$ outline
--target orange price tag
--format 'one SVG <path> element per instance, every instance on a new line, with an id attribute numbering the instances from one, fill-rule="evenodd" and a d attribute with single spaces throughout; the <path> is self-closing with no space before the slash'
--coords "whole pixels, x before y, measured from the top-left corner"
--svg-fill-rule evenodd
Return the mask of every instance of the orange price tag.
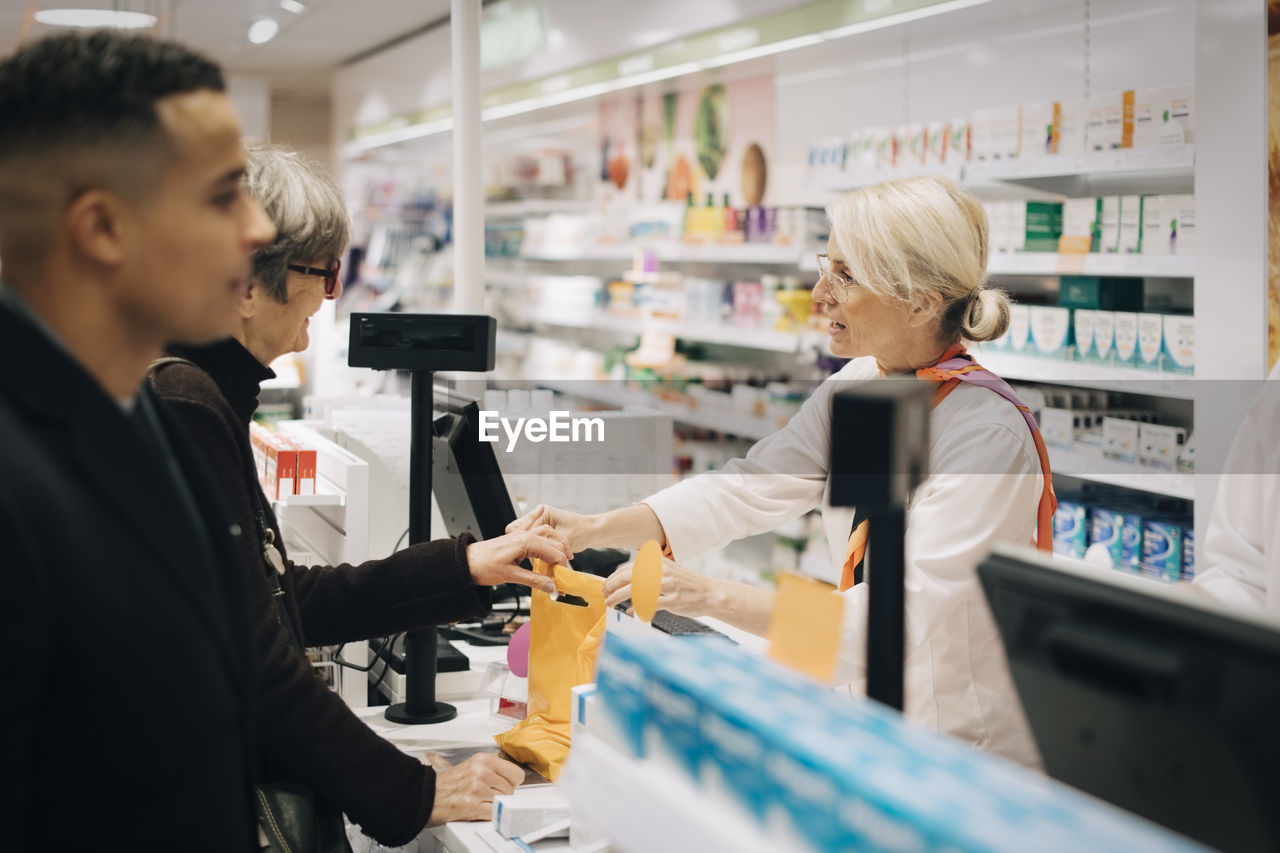
<path id="1" fill-rule="evenodd" d="M 842 636 L 845 598 L 835 593 L 829 584 L 792 574 L 779 574 L 769 629 L 769 657 L 783 664 L 825 683 L 833 680 Z"/>

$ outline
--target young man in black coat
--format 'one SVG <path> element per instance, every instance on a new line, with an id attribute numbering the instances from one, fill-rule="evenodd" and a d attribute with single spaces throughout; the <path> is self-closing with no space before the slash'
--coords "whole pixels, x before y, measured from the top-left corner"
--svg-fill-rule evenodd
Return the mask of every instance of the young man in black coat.
<path id="1" fill-rule="evenodd" d="M 6 845 L 19 849 L 256 850 L 252 802 L 255 665 L 239 536 L 207 475 L 164 406 L 141 385 L 150 363 L 169 341 L 203 342 L 227 334 L 248 281 L 251 252 L 274 239 L 274 227 L 239 185 L 244 166 L 239 124 L 217 66 L 173 43 L 98 33 L 57 37 L 29 45 L 0 62 L 0 263 L 0 543 L 0 583 L 7 606 L 0 633 L 15 687 L 0 705 L 0 820 Z"/>

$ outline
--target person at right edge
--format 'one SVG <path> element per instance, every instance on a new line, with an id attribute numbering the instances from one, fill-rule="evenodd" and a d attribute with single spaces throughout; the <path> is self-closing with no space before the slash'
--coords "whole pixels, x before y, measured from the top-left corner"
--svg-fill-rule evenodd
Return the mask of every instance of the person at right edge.
<path id="1" fill-rule="evenodd" d="M 168 341 L 208 342 L 228 333 L 249 276 L 251 252 L 275 236 L 269 219 L 239 186 L 244 164 L 240 125 L 217 64 L 171 42 L 99 32 L 52 37 L 28 44 L 0 61 L 0 504 L 0 583 L 6 603 L 0 638 L 6 657 L 6 683 L 0 717 L 0 847 L 19 850 L 242 851 L 257 849 L 253 818 L 255 663 L 246 578 L 230 516 L 172 413 L 143 383 L 151 363 Z"/>
<path id="2" fill-rule="evenodd" d="M 668 550 L 658 607 L 689 616 L 708 615 L 763 637 L 768 631 L 773 591 L 691 571 L 680 564 L 746 536 L 765 532 L 820 507 L 831 557 L 846 602 L 839 678 L 852 694 L 864 692 L 868 589 L 862 577 L 874 578 L 876 544 L 855 509 L 829 506 L 829 455 L 832 442 L 831 397 L 840 388 L 889 376 L 912 377 L 934 385 L 928 477 L 915 491 L 908 507 L 905 549 L 905 610 L 904 713 L 908 719 L 1027 765 L 1038 766 L 1039 757 L 1013 686 L 997 631 L 977 580 L 976 566 L 997 542 L 1051 548 L 1054 498 L 1047 453 L 1033 416 L 1006 383 L 980 367 L 963 342 L 995 340 L 1009 323 L 1008 296 L 987 287 L 988 221 L 980 202 L 947 179 L 925 177 L 892 181 L 846 194 L 830 206 L 831 231 L 812 296 L 828 319 L 831 353 L 852 360 L 816 389 L 785 427 L 721 469 L 689 478 L 630 506 L 595 515 L 581 515 L 543 506 L 515 521 L 510 529 L 549 524 L 568 534 L 570 547 L 635 547 L 653 538 Z M 623 566 L 605 584 L 607 606 L 630 597 L 630 567 Z"/>
<path id="3" fill-rule="evenodd" d="M 300 645 L 334 645 L 487 613 L 490 585 L 509 582 L 555 591 L 553 581 L 516 565 L 527 556 L 561 563 L 571 558 L 561 535 L 548 528 L 477 541 L 469 535 L 414 544 L 387 557 L 356 565 L 304 566 L 290 560 L 281 541 L 279 525 L 256 476 L 248 430 L 262 381 L 274 375 L 268 365 L 284 354 L 307 349 L 309 320 L 327 300 L 341 296 L 337 265 L 348 240 L 347 204 L 339 189 L 315 161 L 282 147 L 265 145 L 249 148 L 244 186 L 249 197 L 260 203 L 278 230 L 276 240 L 254 252 L 250 282 L 241 299 L 233 337 L 210 345 L 169 347 L 169 361 L 157 363 L 152 384 L 191 434 L 240 527 L 256 534 L 241 539 L 262 651 L 259 754 L 263 781 L 303 784 L 385 846 L 404 846 L 428 824 L 491 818 L 494 794 L 510 794 L 525 775 L 520 766 L 485 752 L 438 772 L 375 734 L 316 673 Z M 278 546 L 279 565 L 260 546 L 264 533 Z M 274 589 L 279 589 L 284 608 L 278 607 Z"/>

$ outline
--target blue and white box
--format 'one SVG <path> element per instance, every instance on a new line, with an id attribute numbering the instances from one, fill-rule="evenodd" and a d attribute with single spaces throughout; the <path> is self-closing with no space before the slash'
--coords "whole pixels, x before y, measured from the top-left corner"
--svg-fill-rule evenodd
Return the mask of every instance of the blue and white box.
<path id="1" fill-rule="evenodd" d="M 1060 500 L 1053 519 L 1053 546 L 1055 552 L 1080 559 L 1084 557 L 1088 544 L 1088 514 L 1085 506 L 1071 501 Z"/>
<path id="2" fill-rule="evenodd" d="M 1164 316 L 1159 314 L 1141 313 L 1137 315 L 1137 345 L 1135 362 L 1137 366 L 1154 370 L 1161 369 L 1161 358 L 1164 348 Z"/>
<path id="3" fill-rule="evenodd" d="M 1182 551 L 1183 529 L 1181 525 L 1169 521 L 1159 520 L 1147 520 L 1143 525 L 1142 574 L 1168 581 L 1175 581 L 1180 578 L 1182 571 Z"/>
<path id="4" fill-rule="evenodd" d="M 1123 534 L 1124 514 L 1118 511 L 1101 507 L 1093 507 L 1090 513 L 1090 532 L 1089 541 L 1090 547 L 1097 544 L 1105 546 L 1111 558 L 1112 568 L 1128 570 L 1129 566 L 1125 563 Z"/>

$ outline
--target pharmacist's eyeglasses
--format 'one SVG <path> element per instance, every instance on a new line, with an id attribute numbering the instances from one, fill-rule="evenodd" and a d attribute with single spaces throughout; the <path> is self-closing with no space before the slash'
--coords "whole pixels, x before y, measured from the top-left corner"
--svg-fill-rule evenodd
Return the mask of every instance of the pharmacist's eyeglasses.
<path id="1" fill-rule="evenodd" d="M 842 303 L 846 301 L 850 291 L 856 284 L 849 276 L 833 269 L 832 263 L 827 253 L 817 253 L 819 275 L 836 301 Z"/>
<path id="2" fill-rule="evenodd" d="M 291 271 L 297 272 L 302 274 L 320 277 L 324 279 L 324 290 L 326 299 L 336 299 L 338 278 L 342 263 L 339 259 L 331 269 L 317 268 L 301 265 L 289 264 L 286 268 Z"/>

